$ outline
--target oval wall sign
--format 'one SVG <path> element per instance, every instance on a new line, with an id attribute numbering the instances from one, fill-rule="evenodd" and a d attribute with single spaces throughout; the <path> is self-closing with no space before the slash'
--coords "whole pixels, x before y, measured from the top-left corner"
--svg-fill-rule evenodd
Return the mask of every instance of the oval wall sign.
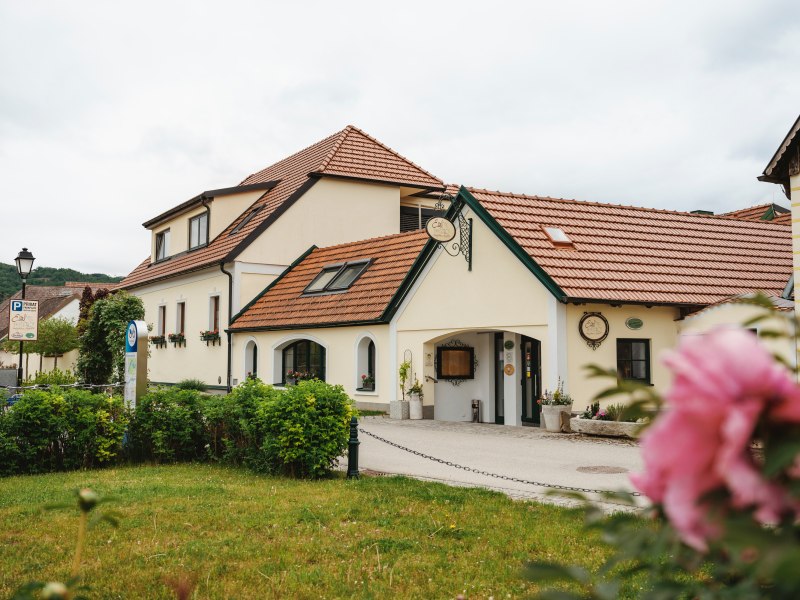
<path id="1" fill-rule="evenodd" d="M 429 219 L 426 225 L 426 230 L 430 238 L 431 238 L 438 242 L 443 243 L 448 242 L 454 238 L 456 234 L 456 230 L 453 223 L 442 217 L 434 217 Z"/>
<path id="2" fill-rule="evenodd" d="M 632 330 L 636 330 L 641 329 L 643 325 L 643 321 L 639 318 L 631 317 L 626 320 L 625 323 L 628 328 Z"/>

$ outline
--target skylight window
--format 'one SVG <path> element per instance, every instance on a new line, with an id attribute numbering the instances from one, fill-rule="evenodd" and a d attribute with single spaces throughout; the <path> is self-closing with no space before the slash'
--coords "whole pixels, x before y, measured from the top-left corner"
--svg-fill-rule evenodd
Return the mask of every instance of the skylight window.
<path id="1" fill-rule="evenodd" d="M 574 245 L 573 241 L 571 240 L 563 230 L 557 227 L 543 227 L 546 234 L 554 246 L 561 246 L 565 247 Z"/>
<path id="2" fill-rule="evenodd" d="M 253 218 L 263 207 L 263 204 L 251 210 L 245 218 L 237 225 L 231 231 L 229 235 L 232 235 L 237 233 L 249 223 Z"/>
<path id="3" fill-rule="evenodd" d="M 346 290 L 356 281 L 369 265 L 371 261 L 367 261 L 350 262 L 334 265 L 326 266 L 322 270 L 305 289 L 303 293 L 320 293 Z"/>

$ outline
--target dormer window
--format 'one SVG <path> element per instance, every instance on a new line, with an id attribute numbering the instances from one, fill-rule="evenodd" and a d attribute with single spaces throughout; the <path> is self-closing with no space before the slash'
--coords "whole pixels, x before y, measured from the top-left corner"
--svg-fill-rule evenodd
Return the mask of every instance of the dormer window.
<path id="1" fill-rule="evenodd" d="M 370 260 L 363 260 L 326 266 L 321 271 L 304 290 L 304 294 L 313 294 L 346 290 L 360 277 L 370 264 Z"/>
<path id="2" fill-rule="evenodd" d="M 574 247 L 574 243 L 563 230 L 557 227 L 543 227 L 546 234 L 553 245 L 557 247 Z"/>
<path id="3" fill-rule="evenodd" d="M 189 250 L 208 244 L 208 212 L 205 212 L 189 219 Z"/>
<path id="4" fill-rule="evenodd" d="M 155 261 L 165 260 L 168 256 L 169 248 L 170 230 L 168 229 L 156 234 L 155 241 Z"/>

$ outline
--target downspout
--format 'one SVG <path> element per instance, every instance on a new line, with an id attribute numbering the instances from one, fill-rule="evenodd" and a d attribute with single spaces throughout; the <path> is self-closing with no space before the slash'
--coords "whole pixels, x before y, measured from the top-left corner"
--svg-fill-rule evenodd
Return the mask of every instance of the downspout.
<path id="1" fill-rule="evenodd" d="M 230 326 L 232 318 L 232 306 L 233 284 L 233 275 L 224 269 L 224 262 L 220 262 L 220 268 L 223 273 L 228 276 L 228 323 L 226 328 L 227 342 L 227 373 L 226 382 L 227 392 L 230 393 L 232 389 L 231 381 L 232 383 L 232 334 L 230 330 Z"/>
<path id="2" fill-rule="evenodd" d="M 207 235 L 206 246 L 209 242 L 210 232 L 210 228 L 211 210 L 208 202 L 214 198 L 209 198 L 204 195 L 201 195 L 200 200 L 203 207 L 205 208 L 207 217 L 206 223 L 207 227 Z"/>

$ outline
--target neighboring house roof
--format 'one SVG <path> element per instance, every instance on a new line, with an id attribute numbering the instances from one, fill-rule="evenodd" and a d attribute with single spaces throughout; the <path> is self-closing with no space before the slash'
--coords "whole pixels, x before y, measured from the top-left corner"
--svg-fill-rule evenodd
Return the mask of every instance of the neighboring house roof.
<path id="1" fill-rule="evenodd" d="M 230 331 L 244 331 L 258 329 L 287 329 L 314 326 L 328 326 L 363 323 L 388 322 L 387 310 L 429 238 L 424 231 L 415 231 L 323 248 L 313 247 L 289 268 L 260 295 L 234 317 Z M 304 294 L 304 290 L 325 266 L 368 259 L 372 262 L 352 286 L 343 291 L 317 295 Z"/>
<path id="2" fill-rule="evenodd" d="M 706 305 L 734 295 L 758 290 L 780 295 L 792 271 L 791 227 L 764 221 L 751 221 L 662 210 L 505 193 L 462 188 L 458 195 L 471 207 L 501 226 L 511 240 L 507 243 L 520 249 L 545 273 L 539 277 L 557 296 L 560 290 L 568 300 L 592 300 L 681 305 Z M 574 247 L 556 247 L 543 230 L 544 226 L 560 228 L 574 243 Z"/>
<path id="3" fill-rule="evenodd" d="M 41 286 L 27 285 L 26 290 L 26 300 L 39 300 L 39 320 L 51 317 L 74 300 L 81 301 L 82 289 L 58 286 Z M 0 339 L 4 339 L 8 335 L 10 300 L 21 298 L 21 291 L 17 291 L 14 295 L 0 303 Z"/>
<path id="4" fill-rule="evenodd" d="M 201 269 L 232 260 L 286 210 L 321 177 L 328 176 L 392 183 L 428 190 L 442 189 L 445 185 L 438 179 L 355 127 L 348 127 L 299 152 L 245 178 L 239 185 L 244 187 L 271 182 L 276 183 L 241 215 L 205 247 L 174 256 L 153 264 L 148 256 L 118 287 L 128 289 L 184 273 Z M 230 233 L 255 207 L 263 204 L 263 209 L 237 233 Z"/>
<path id="5" fill-rule="evenodd" d="M 791 211 L 785 207 L 772 203 L 767 203 L 722 214 L 718 216 L 756 221 L 760 220 L 786 224 L 791 224 Z"/>
<path id="6" fill-rule="evenodd" d="M 69 281 L 64 283 L 64 287 L 68 288 L 77 289 L 82 295 L 84 288 L 89 287 L 93 294 L 102 289 L 106 289 L 111 290 L 118 286 L 120 282 L 109 282 L 105 283 L 89 282 L 71 282 Z"/>
<path id="7" fill-rule="evenodd" d="M 757 178 L 761 181 L 783 184 L 784 188 L 788 188 L 790 176 L 791 172 L 800 168 L 800 138 L 798 138 L 798 132 L 800 132 L 800 117 L 798 117 L 781 143 L 767 166 L 764 170 L 762 175 Z"/>
<path id="8" fill-rule="evenodd" d="M 745 304 L 752 305 L 753 303 L 748 301 L 755 297 L 752 292 L 747 294 L 741 294 L 729 297 L 703 307 L 691 312 L 683 317 L 694 317 L 710 309 L 724 305 L 731 304 Z M 794 301 L 769 293 L 767 295 L 776 310 L 780 312 L 792 312 L 794 309 Z"/>

